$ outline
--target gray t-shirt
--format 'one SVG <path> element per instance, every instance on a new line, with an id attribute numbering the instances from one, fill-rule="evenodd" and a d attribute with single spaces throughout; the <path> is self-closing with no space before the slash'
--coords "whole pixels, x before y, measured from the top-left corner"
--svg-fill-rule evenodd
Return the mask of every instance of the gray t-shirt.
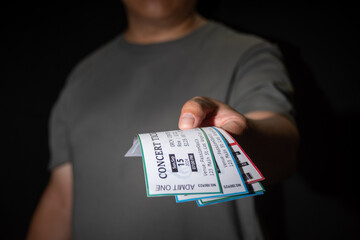
<path id="1" fill-rule="evenodd" d="M 257 110 L 268 110 L 278 112 L 291 118 L 292 105 L 287 99 L 293 92 L 280 58 L 280 54 L 276 48 L 262 39 L 250 35 L 237 33 L 218 23 L 211 21 L 191 33 L 177 40 L 158 44 L 138 45 L 126 42 L 121 35 L 102 47 L 79 64 L 70 76 L 53 110 L 51 120 L 51 158 L 50 169 L 70 160 L 73 164 L 74 178 L 73 239 L 257 239 L 261 239 L 261 232 L 254 208 L 253 198 L 249 198 L 205 207 L 198 207 L 195 202 L 183 203 L 176 203 L 174 197 L 147 197 L 142 163 L 140 159 L 124 158 L 124 155 L 131 145 L 134 136 L 139 133 L 177 129 L 178 120 L 181 108 L 186 101 L 195 96 L 206 96 L 226 102 L 242 113 Z"/>

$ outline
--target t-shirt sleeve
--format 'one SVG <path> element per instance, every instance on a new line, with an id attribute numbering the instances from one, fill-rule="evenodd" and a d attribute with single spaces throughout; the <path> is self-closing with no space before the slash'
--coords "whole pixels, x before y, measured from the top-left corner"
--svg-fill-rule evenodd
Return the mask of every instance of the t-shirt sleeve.
<path id="1" fill-rule="evenodd" d="M 63 100 L 61 96 L 54 106 L 52 110 L 49 122 L 49 142 L 50 154 L 49 169 L 51 170 L 56 167 L 66 162 L 71 161 L 69 140 L 68 137 L 68 128 L 66 122 L 64 118 L 64 105 Z"/>
<path id="2" fill-rule="evenodd" d="M 238 63 L 236 72 L 231 86 L 230 87 L 229 104 L 241 113 L 245 113 L 262 110 L 275 112 L 284 115 L 294 122 L 294 111 L 292 103 L 293 95 L 293 88 L 283 63 L 281 54 L 277 47 L 267 42 L 260 42 L 249 49 L 243 56 Z"/>
<path id="3" fill-rule="evenodd" d="M 89 57 L 83 60 L 76 65 L 70 73 L 61 92 L 57 100 L 52 109 L 49 122 L 49 137 L 50 159 L 48 168 L 51 170 L 55 167 L 67 162 L 72 162 L 72 150 L 71 146 L 70 135 L 71 117 L 71 107 L 73 100 L 74 93 L 78 87 L 81 82 L 82 78 L 80 77 L 84 69 L 88 69 L 91 68 L 91 58 Z"/>

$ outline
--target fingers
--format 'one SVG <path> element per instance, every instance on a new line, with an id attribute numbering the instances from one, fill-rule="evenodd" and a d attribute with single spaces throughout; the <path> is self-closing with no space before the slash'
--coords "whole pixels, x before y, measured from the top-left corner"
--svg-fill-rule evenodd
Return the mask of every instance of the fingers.
<path id="1" fill-rule="evenodd" d="M 211 116 L 215 114 L 218 108 L 218 106 L 217 102 L 212 99 L 205 97 L 194 97 L 185 103 L 182 108 L 181 113 L 179 120 L 179 128 L 182 129 L 187 129 L 199 127 L 205 120 L 211 120 Z"/>
<path id="2" fill-rule="evenodd" d="M 221 127 L 228 132 L 233 135 L 241 135 L 248 127 L 249 122 L 247 118 L 243 115 L 239 113 L 228 105 L 214 99 L 209 98 L 205 97 L 195 97 L 185 103 L 182 109 L 179 121 L 179 129 L 189 129 L 198 127 L 211 126 Z"/>
<path id="3" fill-rule="evenodd" d="M 238 116 L 235 118 L 229 119 L 220 126 L 222 128 L 227 132 L 234 136 L 236 136 L 243 135 L 244 131 L 248 128 L 248 122 L 245 117 L 239 116 Z"/>

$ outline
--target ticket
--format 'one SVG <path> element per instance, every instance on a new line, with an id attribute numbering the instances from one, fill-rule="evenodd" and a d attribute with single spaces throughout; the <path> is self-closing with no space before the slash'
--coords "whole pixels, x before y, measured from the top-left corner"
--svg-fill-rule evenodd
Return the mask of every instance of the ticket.
<path id="1" fill-rule="evenodd" d="M 179 130 L 138 134 L 138 141 L 141 148 L 147 193 L 148 196 L 158 196 L 184 194 L 205 194 L 222 193 L 222 189 L 215 161 L 208 138 L 202 129 L 197 128 L 188 130 Z M 128 151 L 127 156 L 132 155 Z"/>
<path id="2" fill-rule="evenodd" d="M 247 193 L 248 191 L 244 182 L 241 171 L 227 143 L 222 135 L 217 128 L 213 127 L 205 127 L 207 128 L 202 128 L 209 140 L 214 157 L 223 191 L 221 195 L 217 194 L 197 195 L 176 195 L 176 202 L 182 202 L 206 198 L 222 197 Z"/>
<path id="3" fill-rule="evenodd" d="M 144 171 L 147 196 L 175 196 L 177 202 L 191 201 L 195 200 L 199 206 L 204 206 L 251 196 L 263 194 L 264 189 L 259 182 L 264 179 L 261 173 L 258 169 L 231 135 L 221 128 L 213 127 L 206 127 L 184 130 L 177 130 L 139 134 L 134 138 L 132 146 L 125 155 L 127 157 L 142 157 Z"/>
<path id="4" fill-rule="evenodd" d="M 264 180 L 265 179 L 264 177 L 256 166 L 251 160 L 248 156 L 243 150 L 238 143 L 234 140 L 232 136 L 224 130 L 220 128 L 216 129 L 223 135 L 227 142 L 230 146 L 232 150 L 233 154 L 236 158 L 238 162 L 238 163 L 243 171 L 243 177 L 247 183 L 252 183 Z"/>

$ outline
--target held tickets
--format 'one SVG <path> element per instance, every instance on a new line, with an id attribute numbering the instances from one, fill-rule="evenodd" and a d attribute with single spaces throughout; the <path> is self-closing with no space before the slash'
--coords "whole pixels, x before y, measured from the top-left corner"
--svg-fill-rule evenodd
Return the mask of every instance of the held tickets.
<path id="1" fill-rule="evenodd" d="M 159 196 L 176 195 L 176 202 L 183 202 L 192 200 L 196 200 L 199 206 L 203 206 L 244 197 L 258 195 L 263 193 L 264 189 L 258 182 L 264 179 L 260 172 L 236 141 L 227 132 L 220 128 L 211 127 L 183 130 L 178 130 L 138 134 L 134 140 L 132 146 L 125 156 L 127 157 L 142 156 L 145 178 L 146 187 L 148 196 Z"/>

